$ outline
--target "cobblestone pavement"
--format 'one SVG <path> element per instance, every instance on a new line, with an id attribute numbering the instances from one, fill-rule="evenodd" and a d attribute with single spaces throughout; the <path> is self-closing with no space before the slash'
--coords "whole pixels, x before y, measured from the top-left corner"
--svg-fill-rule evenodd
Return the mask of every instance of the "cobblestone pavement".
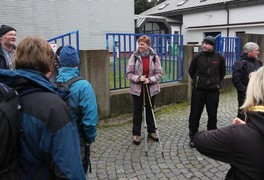
<path id="1" fill-rule="evenodd" d="M 142 136 L 143 140 L 139 146 L 133 145 L 131 134 L 132 123 L 131 121 L 117 125 L 100 126 L 98 129 L 98 136 L 95 143 L 92 146 L 91 158 L 92 164 L 92 173 L 88 175 L 88 179 L 101 180 L 138 180 L 149 179 L 153 180 L 158 179 L 184 180 L 188 179 L 195 180 L 215 180 L 224 179 L 228 169 L 229 165 L 211 159 L 201 155 L 195 148 L 191 149 L 188 145 L 189 141 L 188 134 L 188 127 L 189 105 L 177 107 L 165 113 L 156 115 L 156 119 L 161 141 L 162 148 L 164 153 L 163 159 L 159 143 L 155 142 L 148 138 L 147 146 L 148 150 L 147 157 L 145 153 L 144 130 L 142 128 Z M 221 93 L 220 98 L 220 102 L 218 110 L 218 127 L 225 126 L 231 124 L 232 119 L 236 116 L 237 107 L 236 92 L 232 90 L 233 91 Z M 201 118 L 200 126 L 200 130 L 206 129 L 207 117 L 206 111 L 204 111 Z"/>

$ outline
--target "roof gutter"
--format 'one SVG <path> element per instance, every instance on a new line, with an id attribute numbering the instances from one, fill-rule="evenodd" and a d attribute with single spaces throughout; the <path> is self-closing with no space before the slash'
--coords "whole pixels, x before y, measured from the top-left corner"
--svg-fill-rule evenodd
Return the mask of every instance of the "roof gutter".
<path id="1" fill-rule="evenodd" d="M 230 1 L 223 4 L 221 1 L 221 3 L 217 3 L 204 6 L 189 7 L 189 8 L 178 9 L 170 11 L 166 11 L 160 12 L 150 13 L 150 15 L 154 15 L 163 16 L 169 17 L 174 16 L 187 14 L 201 12 L 208 11 L 219 10 L 225 8 L 225 6 L 229 9 L 233 8 L 242 7 L 246 7 L 252 5 L 264 4 L 263 3 L 263 1 L 257 0 L 233 0 L 235 1 Z"/>
<path id="2" fill-rule="evenodd" d="M 228 24 L 230 25 L 224 24 L 213 25 L 207 26 L 197 26 L 187 27 L 186 30 L 191 30 L 189 31 L 196 30 L 201 30 L 216 29 L 233 28 L 250 27 L 259 27 L 264 26 L 264 21 L 260 22 L 254 22 L 244 23 Z"/>

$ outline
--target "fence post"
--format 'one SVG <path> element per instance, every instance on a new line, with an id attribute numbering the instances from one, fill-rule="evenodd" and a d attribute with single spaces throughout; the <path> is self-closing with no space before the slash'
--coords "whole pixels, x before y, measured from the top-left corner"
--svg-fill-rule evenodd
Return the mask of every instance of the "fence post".
<path id="1" fill-rule="evenodd" d="M 110 93 L 109 88 L 110 90 L 109 83 L 109 65 L 108 54 L 108 50 L 80 50 L 80 70 L 81 76 L 89 81 L 93 87 L 94 91 L 95 92 L 97 101 L 99 118 L 101 119 L 109 116 L 110 112 Z"/>
<path id="2" fill-rule="evenodd" d="M 191 62 L 191 61 L 193 58 L 194 54 L 200 50 L 200 46 L 198 45 L 184 45 L 184 70 L 185 74 L 184 72 L 183 82 L 188 84 L 187 99 L 189 102 L 191 99 L 191 91 L 192 87 L 191 83 L 192 81 L 191 77 L 190 77 L 188 72 L 189 66 Z"/>

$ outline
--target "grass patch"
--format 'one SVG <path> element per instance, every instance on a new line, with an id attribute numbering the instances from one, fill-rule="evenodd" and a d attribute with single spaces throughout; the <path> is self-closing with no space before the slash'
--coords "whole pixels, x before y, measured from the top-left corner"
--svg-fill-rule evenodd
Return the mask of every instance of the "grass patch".
<path id="1" fill-rule="evenodd" d="M 130 84 L 129 80 L 126 77 L 125 71 L 128 63 L 129 59 L 120 58 L 120 61 L 117 57 L 115 60 L 115 63 L 111 62 L 109 62 L 109 79 L 110 89 L 115 89 L 128 88 Z M 177 74 L 177 61 L 165 60 L 166 59 L 162 60 L 162 64 L 163 74 L 161 82 L 167 82 L 174 81 L 178 79 L 181 79 L 181 74 L 183 73 Z M 125 62 L 126 60 L 126 64 Z"/>
<path id="2" fill-rule="evenodd" d="M 157 116 L 164 114 L 169 114 L 175 111 L 178 111 L 186 108 L 191 104 L 188 102 L 182 102 L 180 103 L 172 104 L 164 106 L 162 106 L 158 108 L 156 108 L 155 113 L 156 117 Z"/>

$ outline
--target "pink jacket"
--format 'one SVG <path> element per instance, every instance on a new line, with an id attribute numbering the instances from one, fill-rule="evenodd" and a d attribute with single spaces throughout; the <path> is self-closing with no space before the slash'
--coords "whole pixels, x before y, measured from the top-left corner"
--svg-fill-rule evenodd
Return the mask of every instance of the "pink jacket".
<path id="1" fill-rule="evenodd" d="M 139 77 L 143 75 L 143 66 L 141 57 L 138 50 L 137 51 L 133 53 L 129 60 L 126 73 L 127 78 L 130 80 L 130 88 L 129 93 L 135 95 L 140 96 L 142 87 L 142 82 L 139 81 Z M 150 95 L 153 96 L 159 93 L 160 92 L 160 88 L 159 81 L 162 76 L 162 70 L 161 63 L 159 58 L 156 54 L 153 49 L 150 48 L 149 59 L 149 76 L 150 84 L 149 82 Z"/>

